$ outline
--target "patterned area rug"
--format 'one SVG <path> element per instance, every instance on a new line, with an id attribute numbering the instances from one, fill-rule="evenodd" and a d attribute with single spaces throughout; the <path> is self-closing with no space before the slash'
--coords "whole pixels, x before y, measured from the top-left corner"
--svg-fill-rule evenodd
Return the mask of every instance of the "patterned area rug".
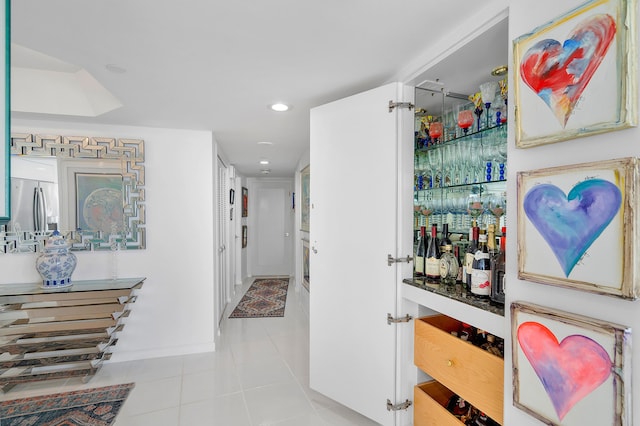
<path id="1" fill-rule="evenodd" d="M 230 316 L 229 318 L 252 318 L 275 317 L 283 317 L 284 315 L 288 288 L 289 278 L 261 278 L 254 281 Z"/>
<path id="2" fill-rule="evenodd" d="M 0 425 L 7 426 L 37 425 L 42 426 L 108 426 L 113 424 L 119 411 L 124 403 L 135 383 L 125 384 L 63 393 L 18 399 L 0 402 Z"/>

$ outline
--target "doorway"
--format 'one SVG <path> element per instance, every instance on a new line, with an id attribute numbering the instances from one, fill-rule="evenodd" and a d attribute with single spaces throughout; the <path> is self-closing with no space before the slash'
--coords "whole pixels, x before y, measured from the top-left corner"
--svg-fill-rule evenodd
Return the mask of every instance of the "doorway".
<path id="1" fill-rule="evenodd" d="M 293 222 L 294 214 L 292 194 L 293 179 L 256 179 L 249 181 L 249 207 L 248 211 L 249 227 L 248 243 L 249 253 L 249 274 L 253 276 L 291 276 L 293 269 Z"/>
<path id="2" fill-rule="evenodd" d="M 216 318 L 218 325 L 222 321 L 227 302 L 227 245 L 227 231 L 228 227 L 227 214 L 227 201 L 228 187 L 227 168 L 222 160 L 218 157 L 218 169 L 217 208 L 218 246 L 217 250 L 218 262 L 216 274 L 217 286 L 217 306 L 218 318 Z"/>

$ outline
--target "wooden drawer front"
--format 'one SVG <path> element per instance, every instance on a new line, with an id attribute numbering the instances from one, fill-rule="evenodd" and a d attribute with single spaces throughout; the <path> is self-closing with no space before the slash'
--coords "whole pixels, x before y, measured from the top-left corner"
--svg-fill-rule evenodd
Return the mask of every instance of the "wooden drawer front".
<path id="1" fill-rule="evenodd" d="M 436 381 L 425 382 L 414 387 L 414 426 L 463 426 L 462 422 L 454 416 L 445 408 L 453 393 L 448 389 Z"/>
<path id="2" fill-rule="evenodd" d="M 451 335 L 450 332 L 459 329 L 461 322 L 443 315 L 420 318 L 415 321 L 414 352 L 414 361 L 415 365 L 448 388 L 501 424 L 503 423 L 504 374 L 504 360 L 463 340 Z"/>

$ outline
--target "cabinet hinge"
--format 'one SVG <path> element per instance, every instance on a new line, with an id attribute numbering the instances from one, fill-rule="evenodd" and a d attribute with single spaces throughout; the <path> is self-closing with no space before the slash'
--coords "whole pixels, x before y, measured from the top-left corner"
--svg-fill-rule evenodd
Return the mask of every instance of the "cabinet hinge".
<path id="1" fill-rule="evenodd" d="M 398 107 L 399 108 L 407 108 L 411 111 L 414 107 L 414 104 L 413 104 L 409 102 L 395 102 L 391 100 L 389 102 L 388 109 L 389 107 L 389 112 L 392 112 L 394 108 Z"/>
<path id="2" fill-rule="evenodd" d="M 387 409 L 388 411 L 392 411 L 407 410 L 412 404 L 412 402 L 407 399 L 405 402 L 398 404 L 393 405 L 389 399 L 387 399 Z"/>
<path id="3" fill-rule="evenodd" d="M 413 259 L 412 257 L 408 255 L 404 258 L 395 258 L 390 254 L 388 254 L 387 263 L 388 261 L 388 266 L 392 266 L 395 263 L 402 263 L 404 262 L 409 263 L 414 260 Z"/>
<path id="4" fill-rule="evenodd" d="M 403 317 L 398 318 L 394 318 L 389 312 L 387 315 L 387 321 L 388 325 L 398 323 L 407 322 L 411 321 L 413 318 L 409 315 L 408 314 Z"/>

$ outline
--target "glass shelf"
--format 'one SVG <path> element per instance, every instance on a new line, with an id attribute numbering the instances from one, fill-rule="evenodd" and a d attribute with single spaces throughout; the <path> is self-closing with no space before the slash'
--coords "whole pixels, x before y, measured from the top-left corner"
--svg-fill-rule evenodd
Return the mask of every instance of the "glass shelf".
<path id="1" fill-rule="evenodd" d="M 457 136 L 447 140 L 432 144 L 430 142 L 425 148 L 424 141 L 429 142 L 431 139 L 422 139 L 416 138 L 415 145 L 416 143 L 415 152 L 426 152 L 436 150 L 445 146 L 467 141 L 470 139 L 480 140 L 484 138 L 490 137 L 497 133 L 505 133 L 506 138 L 507 124 L 506 122 L 499 125 L 495 125 L 471 132 L 469 132 L 465 135 Z"/>

